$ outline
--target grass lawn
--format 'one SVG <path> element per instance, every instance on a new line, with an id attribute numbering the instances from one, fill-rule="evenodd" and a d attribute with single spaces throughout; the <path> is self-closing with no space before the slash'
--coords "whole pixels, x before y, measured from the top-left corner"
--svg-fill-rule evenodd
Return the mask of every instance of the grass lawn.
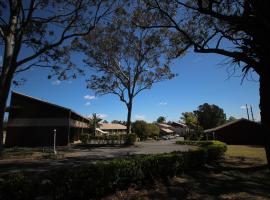
<path id="1" fill-rule="evenodd" d="M 17 147 L 12 147 L 14 148 L 5 148 L 2 155 L 1 155 L 0 159 L 27 159 L 25 158 L 32 159 L 37 159 L 48 158 L 52 157 L 53 153 L 53 148 L 51 147 L 50 149 L 49 147 L 43 148 L 39 147 L 35 148 Z M 66 147 L 57 147 L 58 154 L 64 154 L 69 152 L 73 152 L 73 149 L 70 149 Z"/>
<path id="2" fill-rule="evenodd" d="M 266 163 L 266 156 L 264 148 L 260 146 L 239 145 L 228 145 L 228 150 L 227 148 L 226 156 L 233 157 L 241 157 L 245 159 L 252 159 L 260 161 Z"/>
<path id="3" fill-rule="evenodd" d="M 166 181 L 162 180 L 157 181 L 156 183 L 145 187 L 137 187 L 135 186 L 131 187 L 127 190 L 117 192 L 109 196 L 104 197 L 103 200 L 108 200 L 115 199 L 113 200 L 131 199 L 129 200 L 142 199 L 146 200 L 155 199 L 181 199 L 226 200 L 270 200 L 270 173 L 266 166 L 266 156 L 263 147 L 244 145 L 228 145 L 228 149 L 226 153 L 225 158 L 215 165 L 207 167 L 195 172 L 190 173 L 186 173 L 178 177 L 171 178 Z"/>

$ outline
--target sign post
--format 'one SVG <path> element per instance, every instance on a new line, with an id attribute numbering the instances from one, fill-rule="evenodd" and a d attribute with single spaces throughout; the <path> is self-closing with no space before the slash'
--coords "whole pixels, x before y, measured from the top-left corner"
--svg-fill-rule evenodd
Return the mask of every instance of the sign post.
<path id="1" fill-rule="evenodd" d="M 54 154 L 56 155 L 57 154 L 56 147 L 56 129 L 54 129 Z"/>

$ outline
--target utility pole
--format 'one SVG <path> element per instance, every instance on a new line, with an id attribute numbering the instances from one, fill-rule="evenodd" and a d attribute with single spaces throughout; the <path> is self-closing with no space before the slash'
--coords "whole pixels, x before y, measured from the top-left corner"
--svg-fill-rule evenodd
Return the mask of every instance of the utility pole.
<path id="1" fill-rule="evenodd" d="M 248 105 L 246 103 L 246 108 L 248 119 L 249 121 L 249 116 Z"/>
<path id="2" fill-rule="evenodd" d="M 250 105 L 250 109 L 252 120 L 255 121 L 254 118 L 253 112 L 252 105 Z"/>

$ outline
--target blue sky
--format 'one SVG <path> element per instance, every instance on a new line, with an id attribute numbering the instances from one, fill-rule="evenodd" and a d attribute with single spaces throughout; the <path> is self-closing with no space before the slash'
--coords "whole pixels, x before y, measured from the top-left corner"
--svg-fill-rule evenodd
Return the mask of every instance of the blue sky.
<path id="1" fill-rule="evenodd" d="M 179 75 L 176 78 L 155 84 L 151 90 L 145 90 L 137 96 L 134 102 L 132 119 L 143 119 L 150 122 L 155 120 L 160 116 L 164 116 L 169 120 L 179 120 L 182 112 L 191 111 L 195 110 L 200 104 L 206 103 L 215 104 L 223 108 L 228 117 L 233 116 L 238 118 L 242 117 L 246 117 L 246 111 L 240 107 L 246 104 L 252 105 L 256 120 L 260 120 L 259 109 L 259 95 L 258 82 L 254 81 L 245 81 L 241 86 L 241 78 L 237 77 L 233 77 L 229 79 L 226 70 L 227 65 L 224 64 L 225 58 L 217 55 L 189 53 L 182 58 L 175 60 L 171 66 L 173 71 Z M 28 80 L 22 86 L 16 87 L 12 87 L 13 90 L 38 98 L 70 108 L 84 115 L 89 115 L 93 113 L 99 113 L 108 121 L 115 119 L 122 120 L 126 120 L 126 109 L 124 104 L 120 102 L 117 96 L 111 95 L 100 96 L 96 97 L 94 91 L 87 89 L 85 79 L 88 77 L 80 77 L 75 80 L 64 81 L 52 80 L 47 80 L 48 71 L 44 69 L 35 69 L 23 73 L 18 77 L 24 77 Z M 81 63 L 81 59 L 78 55 L 75 61 L 79 66 Z M 253 75 L 257 81 L 257 75 Z"/>

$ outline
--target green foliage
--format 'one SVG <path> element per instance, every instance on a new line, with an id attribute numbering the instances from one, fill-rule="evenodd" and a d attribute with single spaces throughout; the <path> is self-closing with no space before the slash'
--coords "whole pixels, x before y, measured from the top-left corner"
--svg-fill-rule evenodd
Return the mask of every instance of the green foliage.
<path id="1" fill-rule="evenodd" d="M 199 126 L 194 130 L 195 129 L 191 130 L 189 129 L 186 134 L 185 137 L 186 140 L 203 140 L 205 136 L 204 131 L 203 133 L 203 128 Z"/>
<path id="2" fill-rule="evenodd" d="M 160 132 L 159 128 L 155 124 L 149 123 L 146 122 L 141 120 L 138 120 L 133 123 L 132 131 L 137 134 L 138 137 L 142 140 L 144 140 L 148 138 L 149 137 L 153 137 L 151 138 L 157 137 L 159 136 L 159 132 Z"/>
<path id="3" fill-rule="evenodd" d="M 141 120 L 139 120 L 135 121 L 132 125 L 132 132 L 136 133 L 138 137 L 142 140 L 143 140 L 147 139 L 147 135 L 146 130 L 147 123 L 145 121 Z"/>
<path id="4" fill-rule="evenodd" d="M 97 115 L 99 114 L 93 113 L 91 117 L 89 123 L 90 121 L 90 130 L 92 134 L 93 132 L 95 136 L 96 131 L 97 130 L 95 129 L 100 127 L 100 124 L 99 123 L 103 120 Z"/>
<path id="5" fill-rule="evenodd" d="M 140 3 L 134 1 L 116 10 L 108 23 L 100 24 L 90 33 L 81 40 L 77 40 L 73 44 L 74 49 L 85 55 L 84 63 L 94 72 L 87 81 L 87 88 L 94 90 L 97 95 L 113 94 L 117 96 L 121 102 L 123 102 L 127 108 L 127 133 L 130 133 L 131 118 L 133 103 L 137 95 L 143 91 L 151 88 L 153 84 L 166 80 L 172 79 L 176 75 L 170 70 L 171 58 L 167 56 L 168 41 L 166 32 L 155 30 L 145 30 L 135 25 L 137 18 L 135 11 L 140 9 Z"/>
<path id="6" fill-rule="evenodd" d="M 217 160 L 222 157 L 225 153 L 227 149 L 227 145 L 225 143 L 218 141 L 194 141 L 188 140 L 190 141 L 178 141 L 175 143 L 182 145 L 192 145 L 199 146 L 205 153 L 205 158 L 207 162 L 209 162 Z"/>
<path id="7" fill-rule="evenodd" d="M 157 125 L 150 123 L 148 124 L 147 125 L 145 130 L 147 135 L 147 136 L 152 138 L 159 137 L 160 131 L 159 127 Z"/>
<path id="8" fill-rule="evenodd" d="M 181 119 L 182 119 L 189 129 L 193 130 L 197 130 L 199 126 L 197 116 L 192 112 L 186 112 L 182 113 L 182 115 Z"/>
<path id="9" fill-rule="evenodd" d="M 126 121 L 116 120 L 112 120 L 111 123 L 114 124 L 119 124 L 126 125 Z"/>
<path id="10" fill-rule="evenodd" d="M 165 179 L 168 177 L 179 175 L 183 172 L 198 169 L 204 165 L 204 156 L 205 152 L 202 148 L 197 150 L 188 152 L 176 152 L 153 155 L 139 155 L 126 158 L 120 158 L 104 161 L 99 161 L 94 163 L 90 163 L 75 167 L 62 167 L 58 169 L 53 169 L 44 173 L 37 173 L 36 175 L 24 173 L 19 173 L 12 175 L 3 175 L 0 178 L 0 199 L 10 199 L 14 200 L 21 199 L 36 199 L 37 197 L 41 197 L 45 199 L 94 199 L 98 199 L 107 194 L 117 190 L 126 189 L 131 183 L 140 184 L 152 182 L 156 179 Z"/>
<path id="11" fill-rule="evenodd" d="M 130 145 L 135 143 L 137 137 L 136 134 L 130 133 L 129 134 L 125 134 L 124 137 L 125 144 Z"/>
<path id="12" fill-rule="evenodd" d="M 238 119 L 232 116 L 230 116 L 227 120 L 227 122 L 231 122 L 236 120 Z"/>
<path id="13" fill-rule="evenodd" d="M 199 106 L 197 110 L 194 111 L 194 113 L 197 117 L 199 125 L 205 129 L 213 128 L 215 127 L 223 124 L 226 123 L 226 115 L 224 112 L 224 110 L 216 105 L 210 105 L 206 103 L 204 104 Z"/>
<path id="14" fill-rule="evenodd" d="M 89 134 L 84 133 L 80 135 L 80 139 L 83 144 L 86 144 L 88 140 L 89 136 Z"/>
<path id="15" fill-rule="evenodd" d="M 160 116 L 159 118 L 158 116 L 157 123 L 165 123 L 166 121 L 166 117 L 162 116 Z"/>

